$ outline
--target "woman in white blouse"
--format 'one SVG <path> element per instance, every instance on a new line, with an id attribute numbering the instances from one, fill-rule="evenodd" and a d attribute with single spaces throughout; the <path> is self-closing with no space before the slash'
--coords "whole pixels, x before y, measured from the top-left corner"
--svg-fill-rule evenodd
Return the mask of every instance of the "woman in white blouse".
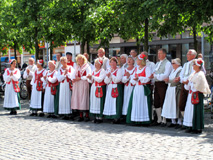
<path id="1" fill-rule="evenodd" d="M 116 57 L 112 57 L 110 60 L 110 64 L 111 68 L 107 71 L 106 77 L 104 80 L 104 81 L 107 85 L 107 90 L 106 97 L 103 114 L 106 119 L 113 119 L 113 123 L 119 123 L 122 112 L 123 100 L 123 85 L 121 81 L 122 79 L 122 69 L 121 69 L 117 67 L 118 61 Z"/>
<path id="2" fill-rule="evenodd" d="M 92 83 L 90 94 L 90 116 L 95 116 L 94 123 L 101 123 L 103 120 L 102 121 L 104 105 L 105 101 L 106 91 L 106 85 L 104 81 L 105 77 L 106 77 L 106 73 L 104 69 L 102 68 L 103 62 L 101 58 L 97 58 L 95 61 L 95 69 L 92 73 L 92 75 L 88 75 L 87 77 L 89 82 Z"/>
<path id="3" fill-rule="evenodd" d="M 146 67 L 146 58 L 145 54 L 140 54 L 139 56 L 138 54 L 137 65 L 138 65 L 134 73 L 131 77 L 130 83 L 134 84 L 135 86 L 130 99 L 127 116 L 126 121 L 128 123 L 146 124 L 150 124 L 152 119 L 151 97 L 151 91 L 148 85 L 150 85 L 150 77 L 152 73 L 150 68 L 148 67 Z"/>

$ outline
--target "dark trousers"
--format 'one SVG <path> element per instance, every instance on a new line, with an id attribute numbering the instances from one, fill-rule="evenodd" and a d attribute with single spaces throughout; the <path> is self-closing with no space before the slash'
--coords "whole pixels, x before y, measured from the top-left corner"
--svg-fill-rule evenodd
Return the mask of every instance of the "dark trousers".
<path id="1" fill-rule="evenodd" d="M 184 84 L 182 84 L 181 87 L 180 97 L 179 102 L 179 107 L 180 111 L 185 111 L 185 108 L 188 95 L 188 91 L 184 88 Z"/>
<path id="2" fill-rule="evenodd" d="M 154 107 L 157 108 L 162 108 L 163 106 L 164 101 L 167 88 L 168 85 L 163 81 L 157 81 L 159 82 L 155 82 L 154 97 Z"/>
<path id="3" fill-rule="evenodd" d="M 32 89 L 31 83 L 30 85 L 31 80 L 26 80 L 26 84 L 28 95 L 29 100 L 31 100 L 31 87 Z"/>

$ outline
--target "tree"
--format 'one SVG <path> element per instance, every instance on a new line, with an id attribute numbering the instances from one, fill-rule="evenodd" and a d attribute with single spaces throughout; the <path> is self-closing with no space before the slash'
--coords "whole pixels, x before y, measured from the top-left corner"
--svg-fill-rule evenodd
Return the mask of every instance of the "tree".
<path id="1" fill-rule="evenodd" d="M 186 1 L 182 0 L 164 0 L 164 4 L 162 2 L 161 9 L 154 13 L 159 15 L 162 17 L 158 17 L 159 21 L 160 21 L 158 31 L 158 36 L 167 36 L 168 34 L 175 35 L 176 35 L 177 32 L 181 33 L 185 31 L 186 30 L 190 30 L 192 35 L 193 35 L 194 41 L 194 49 L 197 50 L 197 36 L 200 32 L 202 28 L 203 23 L 210 23 L 212 14 L 212 3 L 208 0 L 202 0 L 198 1 L 194 0 L 190 0 Z"/>

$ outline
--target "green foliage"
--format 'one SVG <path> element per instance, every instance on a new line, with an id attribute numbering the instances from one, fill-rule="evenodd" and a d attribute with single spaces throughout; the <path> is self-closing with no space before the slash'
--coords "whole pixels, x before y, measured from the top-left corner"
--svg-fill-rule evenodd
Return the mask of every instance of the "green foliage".
<path id="1" fill-rule="evenodd" d="M 67 41 L 77 40 L 84 46 L 86 43 L 91 45 L 98 42 L 101 46 L 108 47 L 111 39 L 117 34 L 126 41 L 132 38 L 137 39 L 138 46 L 142 41 L 147 49 L 148 45 L 148 41 L 152 41 L 152 33 L 156 31 L 159 37 L 167 36 L 169 34 L 173 36 L 186 30 L 194 31 L 193 33 L 199 34 L 202 30 L 208 35 L 207 39 L 211 44 L 213 41 L 213 34 L 212 23 L 213 9 L 212 2 L 208 0 L 138 0 L 0 0 L 0 51 L 7 52 L 2 47 L 11 47 L 17 49 L 22 53 L 22 46 L 24 46 L 26 50 L 33 54 L 38 53 L 38 40 L 44 40 L 49 43 L 51 49 L 61 45 L 65 45 Z M 210 25 L 202 25 L 206 23 Z"/>

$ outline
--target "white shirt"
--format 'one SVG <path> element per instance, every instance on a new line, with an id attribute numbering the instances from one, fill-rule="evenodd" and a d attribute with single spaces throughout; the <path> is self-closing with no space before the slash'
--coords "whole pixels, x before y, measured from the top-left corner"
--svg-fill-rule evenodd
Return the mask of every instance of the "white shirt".
<path id="1" fill-rule="evenodd" d="M 154 72 L 154 78 L 158 80 L 158 81 L 162 81 L 167 78 L 168 78 L 173 68 L 170 62 L 168 60 L 165 66 L 165 70 L 164 73 L 159 74 L 155 74 Z M 155 70 L 156 72 L 158 70 L 160 66 L 163 61 L 164 60 L 160 60 L 160 61 L 157 65 L 156 63 Z"/>

